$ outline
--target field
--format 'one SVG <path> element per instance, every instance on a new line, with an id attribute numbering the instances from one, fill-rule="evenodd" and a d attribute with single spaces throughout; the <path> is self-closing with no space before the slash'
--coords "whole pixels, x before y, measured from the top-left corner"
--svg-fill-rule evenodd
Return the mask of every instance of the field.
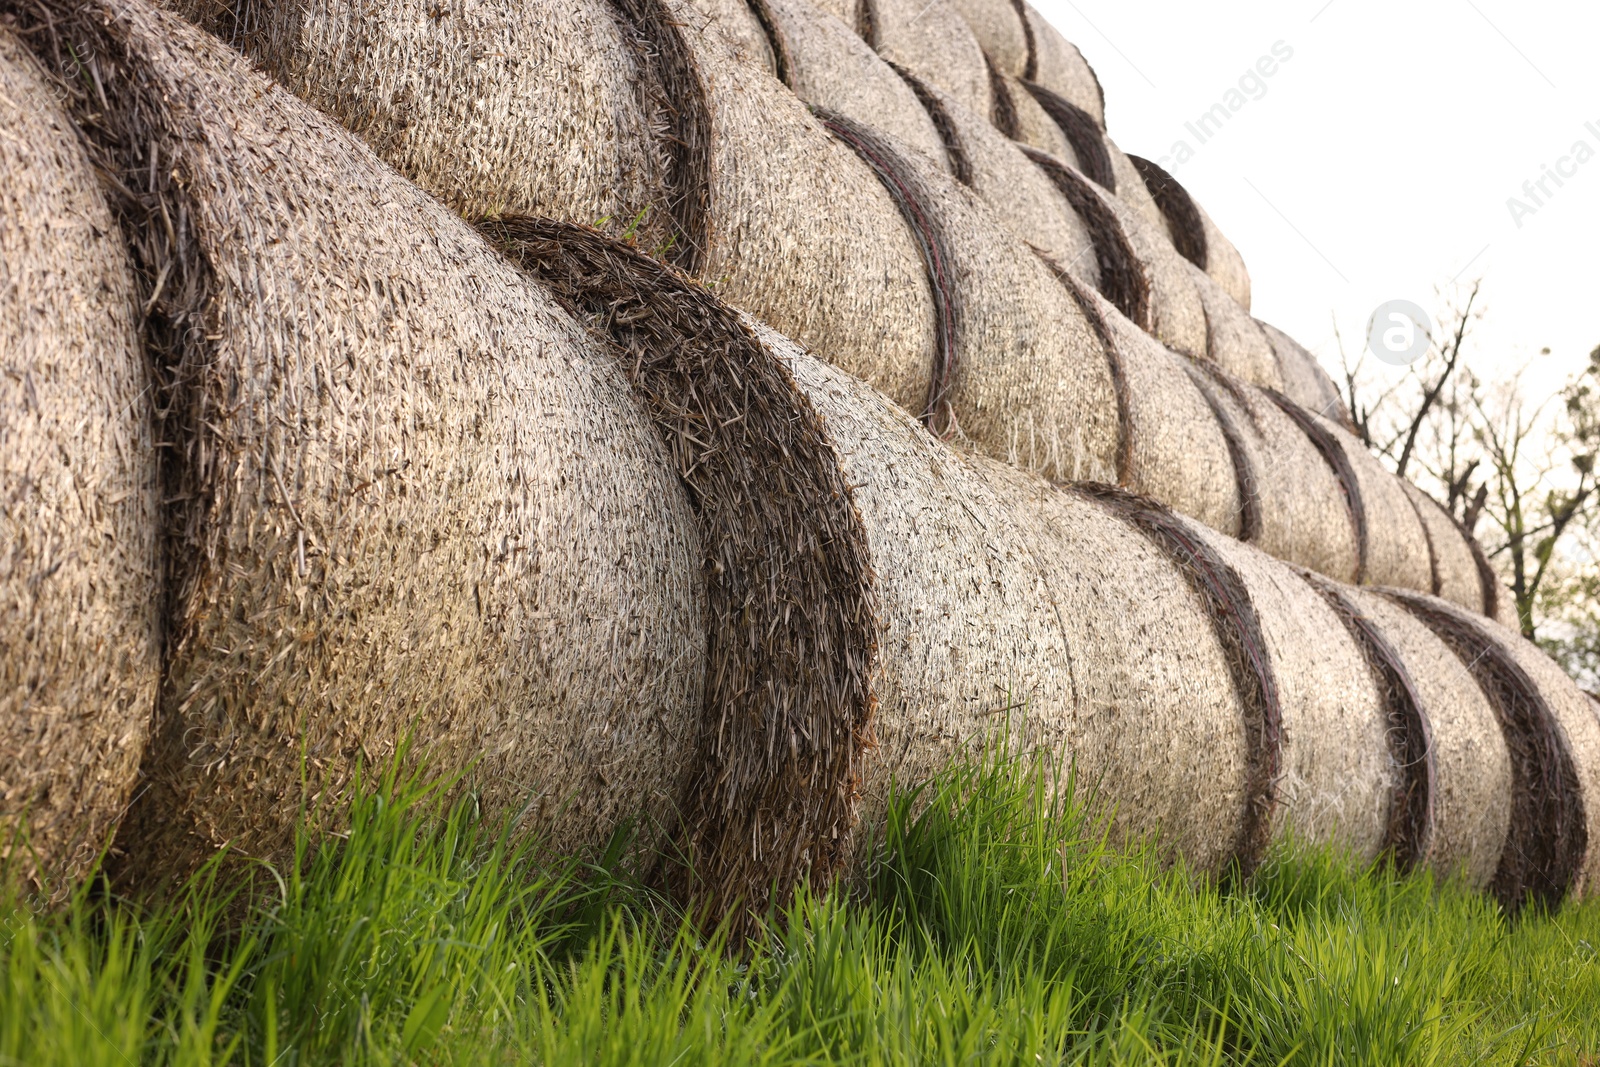
<path id="1" fill-rule="evenodd" d="M 1110 847 L 1071 797 L 1013 761 L 996 756 L 955 768 L 923 789 L 898 795 L 869 871 L 825 897 L 804 896 L 766 922 L 766 935 L 733 949 L 719 932 L 700 930 L 626 875 L 623 842 L 597 861 L 555 861 L 478 819 L 470 797 L 446 805 L 437 791 L 393 772 L 359 791 L 346 838 L 278 874 L 261 868 L 254 894 L 228 896 L 208 873 L 160 905 L 140 907 L 85 891 L 65 907 L 42 911 L 13 891 L 0 906 L 0 1065 L 44 1065 L 615 1064 L 685 1067 L 695 1064 L 1284 1064 L 1589 1063 L 1600 1046 L 1600 904 L 1509 920 L 1486 898 L 1430 878 L 1354 869 L 1329 854 L 1287 851 L 1240 888 L 1219 887 L 1157 862 L 1151 850 Z"/>

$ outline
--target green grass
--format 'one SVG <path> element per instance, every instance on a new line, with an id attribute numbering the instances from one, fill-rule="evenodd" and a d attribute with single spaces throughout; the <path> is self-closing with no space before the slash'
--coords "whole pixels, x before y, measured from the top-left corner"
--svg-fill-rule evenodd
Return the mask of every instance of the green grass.
<path id="1" fill-rule="evenodd" d="M 621 842 L 597 862 L 556 861 L 478 821 L 471 800 L 446 805 L 439 791 L 393 774 L 361 791 L 346 836 L 278 875 L 264 870 L 249 894 L 224 892 L 210 871 L 164 904 L 142 908 L 83 892 L 66 907 L 43 911 L 15 892 L 0 900 L 0 1064 L 52 1065 L 601 1064 L 1264 1064 L 1590 1063 L 1600 1044 L 1600 907 L 1582 906 L 1510 924 L 1483 897 L 1423 878 L 1355 870 L 1326 853 L 1278 857 L 1241 889 L 1227 892 L 1159 863 L 1149 851 L 1110 848 L 1064 791 L 1004 758 L 988 758 L 898 797 L 867 872 L 823 899 L 805 895 L 768 921 L 766 937 L 733 952 L 719 935 L 696 930 L 620 870 Z"/>

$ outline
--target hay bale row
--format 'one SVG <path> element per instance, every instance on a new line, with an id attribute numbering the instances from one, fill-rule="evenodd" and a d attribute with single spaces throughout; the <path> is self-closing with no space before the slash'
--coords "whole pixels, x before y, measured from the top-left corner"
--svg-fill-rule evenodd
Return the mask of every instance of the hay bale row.
<path id="1" fill-rule="evenodd" d="M 889 780 L 918 781 L 964 749 L 1009 728 L 1014 742 L 1050 760 L 1072 760 L 1082 781 L 1098 783 L 1121 835 L 1154 835 L 1203 870 L 1247 869 L 1286 836 L 1338 845 L 1370 860 L 1382 853 L 1481 885 L 1504 865 L 1515 739 L 1503 726 L 1521 703 L 1568 706 L 1575 689 L 1533 648 L 1476 621 L 1495 649 L 1461 647 L 1437 614 L 1472 622 L 1467 613 L 1421 594 L 1381 594 L 1310 577 L 1148 500 L 1107 488 L 1060 489 L 1011 466 L 953 452 L 876 392 L 747 319 L 743 345 L 756 344 L 792 375 L 826 428 L 864 529 L 878 613 L 871 745 L 860 758 L 859 831 L 877 824 Z M 558 288 L 605 318 L 619 291 L 643 279 L 670 292 L 651 306 L 675 307 L 687 285 L 633 252 L 608 258 L 603 277 L 575 275 L 557 253 L 519 258 L 540 277 L 559 272 Z M 1520 662 L 1529 680 L 1516 691 L 1481 681 L 1476 664 L 1499 656 Z M 1591 765 L 1590 738 L 1576 721 L 1554 743 Z M 1562 802 L 1588 813 L 1599 786 L 1583 776 Z M 1529 885 L 1499 881 L 1495 890 L 1513 907 L 1528 897 Z M 1585 864 L 1568 835 L 1553 850 L 1569 864 Z M 1552 803 L 1535 785 L 1523 787 L 1533 802 Z M 555 233 L 552 247 L 589 241 Z M 642 319 L 631 312 L 617 317 L 632 331 Z M 1417 618 L 1391 600 L 1427 607 Z"/>
<path id="2" fill-rule="evenodd" d="M 908 226 L 918 234 L 931 284 L 940 295 L 941 346 L 921 412 L 937 432 L 967 437 L 992 455 L 1060 480 L 1113 479 L 1120 418 L 1111 368 L 1082 310 L 1047 262 L 1004 233 L 972 191 L 908 155 L 871 130 L 839 115 L 825 116 L 828 129 L 859 153 L 900 201 Z"/>
<path id="3" fill-rule="evenodd" d="M 85 151 L 58 97 L 58 90 L 11 31 L 0 27 L 0 303 L 0 645 L 0 866 L 55 891 L 86 869 L 99 854 L 129 798 L 155 698 L 160 656 L 157 469 L 150 378 L 138 341 L 139 316 L 127 253 Z"/>
<path id="4" fill-rule="evenodd" d="M 1426 671 L 1391 640 L 1381 657 L 1294 571 L 1197 523 L 1111 489 L 1064 491 L 1013 467 L 955 453 L 880 394 L 745 318 L 644 255 L 568 226 L 500 220 L 495 236 L 564 300 L 513 272 L 437 205 L 215 44 L 135 0 L 107 0 L 83 18 L 57 11 L 57 30 L 116 101 L 97 128 L 106 157 L 193 236 L 168 267 L 185 302 L 158 305 L 167 320 L 203 307 L 206 329 L 182 331 L 167 360 L 188 370 L 166 432 L 181 445 L 183 494 L 169 506 L 174 642 L 141 799 L 120 837 L 130 878 L 175 869 L 223 839 L 270 856 L 299 808 L 303 752 L 313 789 L 332 802 L 357 758 L 381 758 L 409 728 L 445 770 L 477 760 L 491 808 L 523 811 L 567 848 L 597 841 L 628 813 L 674 812 L 708 883 L 688 886 L 719 907 L 809 873 L 822 880 L 852 855 L 851 829 L 875 824 L 891 776 L 918 779 L 1007 723 L 1019 742 L 1099 783 L 1122 835 L 1154 834 L 1205 871 L 1248 867 L 1289 832 L 1370 855 L 1436 840 L 1435 775 L 1404 773 L 1421 732 L 1420 685 L 1397 718 L 1393 679 Z M 1506 650 L 1540 694 L 1554 708 L 1562 681 L 1530 648 Z M 150 222 L 125 214 L 120 223 L 148 255 Z M 1562 752 L 1590 742 L 1564 709 Z M 1483 866 L 1493 841 L 1466 839 L 1465 858 Z M 1561 801 L 1586 813 L 1593 782 Z M 599 348 L 574 311 L 618 349 Z M 1554 849 L 1573 865 L 1570 833 Z"/>
<path id="5" fill-rule="evenodd" d="M 1359 510 L 1359 498 L 1351 499 L 1344 482 L 1307 433 L 1264 392 L 1245 385 L 1208 366 L 1191 363 L 1190 371 L 1211 405 L 1221 426 L 1240 455 L 1241 538 L 1271 554 L 1348 583 L 1360 580 L 1360 539 L 1366 528 Z"/>
<path id="6" fill-rule="evenodd" d="M 773 35 L 781 40 L 786 63 L 780 79 L 804 101 L 866 122 L 942 167 L 952 167 L 946 152 L 946 138 L 917 93 L 855 33 L 830 14 L 813 8 L 803 0 L 764 0 Z"/>
<path id="7" fill-rule="evenodd" d="M 907 408 L 922 413 L 947 401 L 949 417 L 993 455 L 1015 457 L 1060 477 L 1116 477 L 1108 463 L 1113 420 L 1126 421 L 1111 400 L 1105 356 L 1085 332 L 1074 304 L 1050 287 L 1028 249 L 983 232 L 997 229 L 955 180 L 934 173 L 920 178 L 922 223 L 906 218 L 906 190 L 861 179 L 869 172 L 884 177 L 894 167 L 864 165 L 760 72 L 694 30 L 696 12 L 675 7 L 676 20 L 635 13 L 622 21 L 654 42 L 630 77 L 660 82 L 674 69 L 699 87 L 682 106 L 677 139 L 689 146 L 677 166 L 702 174 L 705 196 L 680 190 L 673 226 L 700 229 L 666 254 L 718 283 L 718 292 L 882 389 Z M 1060 197 L 1035 180 L 1011 226 L 1049 240 L 1058 259 L 1088 278 L 1082 222 L 1089 219 L 1096 280 L 1126 310 L 1152 307 L 1149 325 L 1179 348 L 1201 356 L 1225 330 L 1207 310 L 1188 265 L 1112 196 L 1059 165 L 1051 175 Z M 832 70 L 840 63 L 877 71 L 865 107 L 901 115 L 903 128 L 914 127 L 916 87 L 843 42 L 840 27 L 777 5 L 767 7 L 764 25 L 793 69 Z M 340 67 L 354 19 L 347 7 L 325 0 L 326 11 L 298 30 L 287 21 L 263 56 L 291 81 L 320 72 L 338 86 L 361 72 Z M 946 165 L 958 145 L 975 187 L 998 200 L 1021 174 L 1015 152 L 956 102 L 923 84 L 919 108 L 932 101 L 942 113 Z M 471 24 L 429 19 L 427 46 L 388 49 L 389 78 L 403 80 L 438 48 L 465 49 L 480 43 Z M 537 5 L 504 18 L 520 35 L 547 36 L 566 24 Z M 1183 510 L 1215 517 L 1210 486 L 1221 468 L 1212 467 L 1189 499 L 1169 498 Z M 964 235 L 948 269 L 928 270 L 935 230 Z M 513 97 L 506 129 L 530 130 L 541 123 L 537 99 Z M 362 129 L 380 146 L 382 123 L 404 124 L 402 115 L 367 111 Z M 543 216 L 559 208 L 526 198 L 505 206 Z M 472 129 L 460 128 L 459 156 L 471 159 Z M 940 169 L 919 153 L 914 156 L 908 174 Z M 1140 270 L 1149 278 L 1150 299 L 1141 305 Z M 443 176 L 414 171 L 442 193 Z M 254 26 L 270 22 L 271 11 L 250 13 Z M 612 24 L 621 43 L 631 40 L 612 12 Z M 835 78 L 807 74 L 824 88 Z"/>
<path id="8" fill-rule="evenodd" d="M 1321 584 L 1326 596 L 1338 599 L 1344 619 L 1383 640 L 1392 650 L 1395 669 L 1389 683 L 1392 698 L 1405 696 L 1404 719 L 1391 725 L 1406 742 L 1402 767 L 1425 778 L 1433 801 L 1426 825 L 1414 817 L 1408 825 L 1415 843 L 1414 859 L 1445 875 L 1458 878 L 1475 887 L 1487 886 L 1494 874 L 1508 831 L 1512 790 L 1510 757 L 1492 703 L 1464 664 L 1437 634 L 1381 592 Z M 1414 709 L 1419 707 L 1426 717 L 1416 719 Z"/>
<path id="9" fill-rule="evenodd" d="M 1508 751 L 1511 783 L 1507 840 L 1490 883 L 1491 892 L 1512 907 L 1528 901 L 1551 907 L 1569 895 L 1584 895 L 1600 866 L 1600 849 L 1592 845 L 1600 828 L 1600 724 L 1582 691 L 1544 654 L 1513 631 L 1437 599 L 1412 593 L 1390 592 L 1391 597 L 1446 642 L 1477 681 L 1493 707 Z"/>
<path id="10" fill-rule="evenodd" d="M 120 220 L 139 253 L 140 296 L 171 341 L 151 354 L 164 378 L 166 649 L 161 689 L 139 793 L 117 837 L 125 877 L 147 881 L 188 870 L 226 841 L 248 856 L 281 856 L 301 812 L 336 811 L 358 761 L 384 762 L 409 735 L 443 772 L 474 766 L 486 804 L 499 811 L 525 810 L 565 848 L 602 840 L 624 816 L 669 809 L 683 792 L 701 717 L 708 612 L 699 529 L 674 460 L 638 407 L 623 373 L 582 327 L 442 205 L 390 170 L 354 138 L 260 76 L 220 42 L 137 0 L 48 9 L 54 31 L 31 40 L 85 60 L 84 84 L 104 86 L 91 130 L 117 179 L 153 206 Z"/>

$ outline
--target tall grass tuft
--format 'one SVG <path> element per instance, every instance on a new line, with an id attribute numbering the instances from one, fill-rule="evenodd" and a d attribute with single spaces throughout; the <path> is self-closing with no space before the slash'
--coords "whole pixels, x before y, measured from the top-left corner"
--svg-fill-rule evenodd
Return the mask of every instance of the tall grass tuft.
<path id="1" fill-rule="evenodd" d="M 597 858 L 555 857 L 505 824 L 486 822 L 460 788 L 392 770 L 356 791 L 343 836 L 318 843 L 303 833 L 293 862 L 239 879 L 240 860 L 220 861 L 164 901 L 140 905 L 90 888 L 51 909 L 11 887 L 0 900 L 0 1065 L 30 1065 L 615 1064 L 619 1065 L 958 1064 L 1592 1064 L 1600 1043 L 1600 908 L 1586 904 L 1509 923 L 1487 899 L 1447 882 L 1354 865 L 1335 853 L 1294 848 L 1274 857 L 1243 887 L 1223 889 L 1164 859 L 1152 845 L 1111 841 L 1084 790 L 1030 762 L 996 751 L 896 795 L 857 878 L 823 897 L 802 892 L 769 919 L 755 942 L 730 946 L 722 930 L 700 930 L 624 872 L 625 834 Z"/>

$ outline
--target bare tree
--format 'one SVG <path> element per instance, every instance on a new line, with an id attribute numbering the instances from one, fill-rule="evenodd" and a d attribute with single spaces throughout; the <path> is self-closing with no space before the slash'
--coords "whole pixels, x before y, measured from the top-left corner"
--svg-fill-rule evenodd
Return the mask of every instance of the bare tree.
<path id="1" fill-rule="evenodd" d="M 1594 499 L 1594 436 L 1567 419 L 1552 425 L 1546 415 L 1556 399 L 1563 399 L 1570 417 L 1573 401 L 1592 387 L 1589 379 L 1600 353 L 1598 347 L 1590 368 L 1561 395 L 1529 407 L 1521 388 L 1520 373 L 1508 383 L 1499 399 L 1480 395 L 1473 400 L 1479 416 L 1474 427 L 1490 472 L 1483 488 L 1500 543 L 1490 548 L 1491 558 L 1503 557 L 1502 568 L 1515 599 L 1521 629 L 1530 639 L 1536 635 L 1535 606 L 1544 588 L 1559 546 Z"/>
<path id="2" fill-rule="evenodd" d="M 1374 374 L 1361 355 L 1352 360 L 1340 342 L 1345 396 L 1358 435 L 1394 470 L 1430 491 L 1480 539 L 1515 597 L 1520 628 L 1527 637 L 1536 637 L 1540 614 L 1560 609 L 1566 616 L 1587 618 L 1586 585 L 1594 568 L 1570 567 L 1565 550 L 1598 524 L 1595 458 L 1600 448 L 1600 346 L 1590 355 L 1588 363 L 1558 396 L 1530 403 L 1524 392 L 1523 368 L 1495 385 L 1486 384 L 1470 365 L 1472 327 L 1483 315 L 1480 280 L 1465 287 L 1451 302 L 1432 349 L 1403 375 L 1385 381 Z"/>

